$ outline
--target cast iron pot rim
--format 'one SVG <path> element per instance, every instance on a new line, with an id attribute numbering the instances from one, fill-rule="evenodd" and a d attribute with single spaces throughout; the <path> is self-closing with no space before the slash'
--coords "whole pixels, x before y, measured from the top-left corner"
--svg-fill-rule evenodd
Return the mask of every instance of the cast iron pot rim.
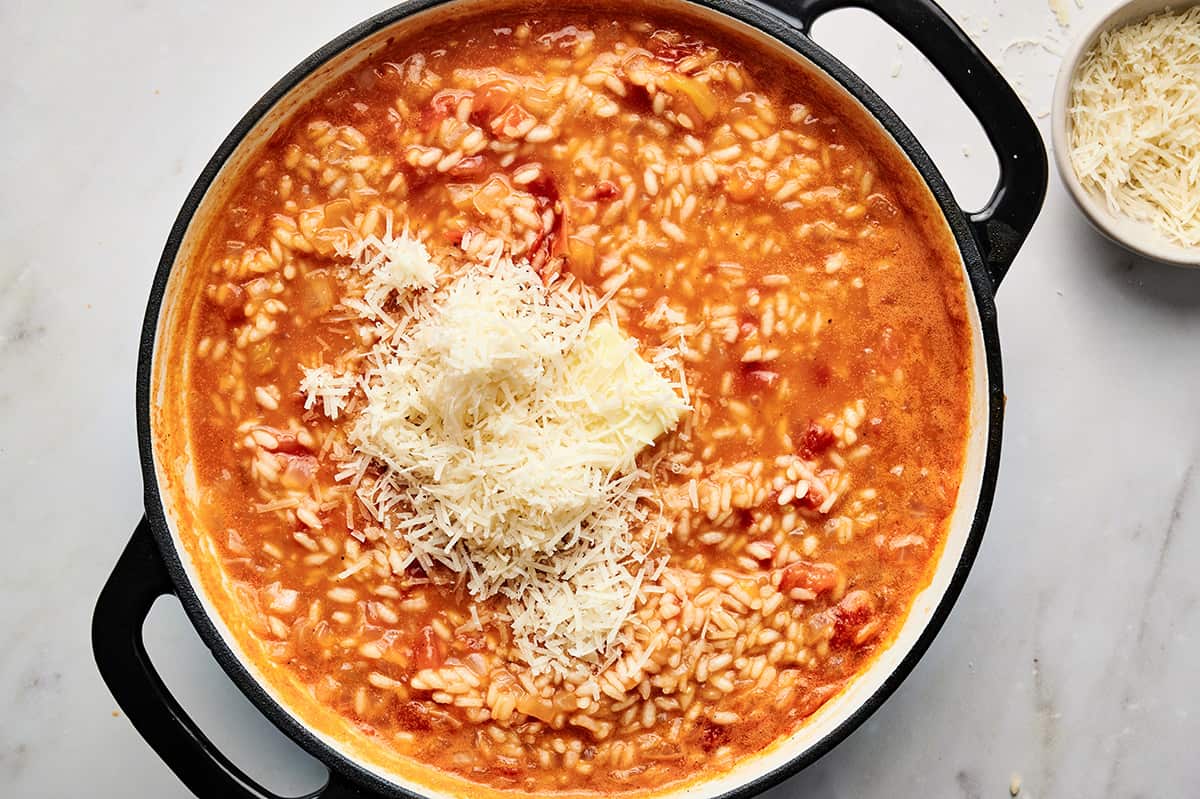
<path id="1" fill-rule="evenodd" d="M 829 75 L 870 112 L 914 165 L 934 197 L 958 245 L 979 316 L 988 382 L 988 400 L 986 448 L 976 509 L 964 547 L 946 589 L 915 643 L 875 691 L 825 736 L 773 770 L 722 794 L 716 799 L 747 799 L 789 778 L 821 758 L 870 717 L 902 683 L 930 647 L 961 592 L 981 544 L 994 493 L 999 463 L 1003 413 L 1002 368 L 992 284 L 965 216 L 932 160 L 898 116 L 862 79 L 818 45 L 781 12 L 743 0 L 685 0 L 747 24 L 776 39 Z M 230 648 L 206 612 L 176 550 L 158 487 L 150 415 L 156 334 L 162 303 L 181 243 L 202 200 L 228 159 L 268 112 L 296 86 L 332 58 L 375 33 L 409 16 L 461 0 L 407 0 L 359 23 L 309 55 L 266 92 L 239 121 L 212 156 L 191 189 L 173 225 L 155 273 L 141 335 L 136 386 L 137 433 L 143 478 L 145 510 L 155 539 L 182 606 L 207 647 L 234 683 L 272 723 L 317 759 L 352 782 L 385 796 L 421 799 L 419 795 L 384 779 L 325 743 L 266 691 Z"/>

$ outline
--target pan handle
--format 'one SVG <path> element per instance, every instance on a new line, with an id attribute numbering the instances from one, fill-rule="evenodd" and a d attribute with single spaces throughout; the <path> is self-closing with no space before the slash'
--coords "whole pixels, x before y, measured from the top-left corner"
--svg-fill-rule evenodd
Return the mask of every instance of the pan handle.
<path id="1" fill-rule="evenodd" d="M 982 254 L 994 289 L 1000 285 L 1040 211 L 1047 187 L 1048 169 L 1045 148 L 1038 127 L 1012 88 L 963 30 L 932 0 L 764 0 L 769 5 L 799 20 L 802 31 L 809 35 L 815 19 L 832 10 L 855 7 L 872 12 L 915 46 L 940 72 L 980 122 L 1001 162 L 998 186 L 983 209 L 968 215 L 973 234 Z"/>
<path id="2" fill-rule="evenodd" d="M 254 781 L 223 755 L 195 724 L 171 694 L 150 662 L 143 640 L 143 624 L 153 604 L 161 596 L 174 593 L 174 586 L 155 542 L 147 519 L 143 516 L 101 593 L 94 612 L 92 627 L 93 652 L 102 677 L 136 729 L 174 773 L 196 796 L 235 799 L 282 799 Z M 365 795 L 331 770 L 328 783 L 302 799 L 367 799 Z"/>

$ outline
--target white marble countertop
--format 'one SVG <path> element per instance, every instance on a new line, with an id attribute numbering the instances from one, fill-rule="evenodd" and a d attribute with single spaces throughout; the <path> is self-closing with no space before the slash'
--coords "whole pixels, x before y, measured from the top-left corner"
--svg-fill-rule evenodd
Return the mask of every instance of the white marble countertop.
<path id="1" fill-rule="evenodd" d="M 1008 401 L 1001 479 L 986 539 L 961 599 L 936 643 L 899 691 L 869 722 L 818 764 L 769 794 L 774 797 L 1002 797 L 1019 774 L 1023 797 L 1194 797 L 1200 789 L 1200 579 L 1200 274 L 1137 261 L 1090 231 L 1053 175 L 1045 211 L 998 296 Z M 369 0 L 174 3 L 7 0 L 0 4 L 0 116 L 12 144 L 0 149 L 0 475 L 5 556 L 0 564 L 0 793 L 4 797 L 183 797 L 187 792 L 120 715 L 94 667 L 88 635 L 91 610 L 101 586 L 142 511 L 133 406 L 136 347 L 150 280 L 174 215 L 204 162 L 240 115 L 274 81 L 311 50 L 383 5 Z M 981 205 L 997 170 L 980 131 L 922 59 L 858 11 L 819 26 L 817 34 L 881 90 L 924 141 L 966 205 Z M 165 677 L 204 728 L 254 774 L 285 793 L 319 785 L 324 770 L 271 728 L 221 674 L 172 600 L 151 617 L 147 638 Z M 1056 52 L 1071 35 L 1043 0 L 951 0 L 947 5 L 1020 87 L 1037 114 L 1048 108 Z M 1084 6 L 1059 2 L 1074 25 L 1102 13 L 1113 0 L 1087 0 Z"/>

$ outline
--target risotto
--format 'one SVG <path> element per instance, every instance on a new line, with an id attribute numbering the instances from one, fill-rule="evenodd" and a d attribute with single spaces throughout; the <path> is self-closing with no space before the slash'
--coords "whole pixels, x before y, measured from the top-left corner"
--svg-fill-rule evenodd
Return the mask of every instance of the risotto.
<path id="1" fill-rule="evenodd" d="M 294 114 L 241 170 L 197 257 L 185 361 L 178 387 L 200 500 L 197 524 L 184 543 L 223 586 L 219 610 L 265 677 L 298 710 L 378 763 L 406 761 L 493 789 L 569 793 L 643 791 L 718 773 L 797 730 L 885 649 L 933 572 L 958 492 L 966 448 L 971 367 L 962 269 L 923 184 L 855 108 L 839 106 L 820 85 L 729 34 L 631 11 L 539 10 L 460 18 L 397 37 Z"/>

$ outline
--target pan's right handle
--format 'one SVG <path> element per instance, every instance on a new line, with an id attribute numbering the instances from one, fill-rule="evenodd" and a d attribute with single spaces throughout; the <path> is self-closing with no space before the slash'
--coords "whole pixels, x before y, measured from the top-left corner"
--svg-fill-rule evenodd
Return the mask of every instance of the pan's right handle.
<path id="1" fill-rule="evenodd" d="M 282 799 L 243 773 L 206 737 L 170 693 L 150 661 L 143 639 L 143 624 L 158 597 L 176 592 L 146 519 L 142 518 L 100 595 L 93 615 L 92 648 L 102 677 L 136 729 L 180 780 L 197 796 L 225 799 Z M 328 783 L 304 799 L 368 799 L 366 795 L 332 771 Z"/>
<path id="2" fill-rule="evenodd" d="M 1039 129 L 1013 89 L 986 56 L 934 0 L 763 0 L 766 4 L 795 17 L 806 35 L 810 34 L 814 21 L 824 14 L 842 8 L 857 7 L 873 13 L 915 46 L 941 73 L 979 121 L 1000 161 L 1000 177 L 992 197 L 984 208 L 968 215 L 973 233 L 983 257 L 994 289 L 998 288 L 1035 221 L 1042 206 L 1048 182 L 1047 156 Z"/>

